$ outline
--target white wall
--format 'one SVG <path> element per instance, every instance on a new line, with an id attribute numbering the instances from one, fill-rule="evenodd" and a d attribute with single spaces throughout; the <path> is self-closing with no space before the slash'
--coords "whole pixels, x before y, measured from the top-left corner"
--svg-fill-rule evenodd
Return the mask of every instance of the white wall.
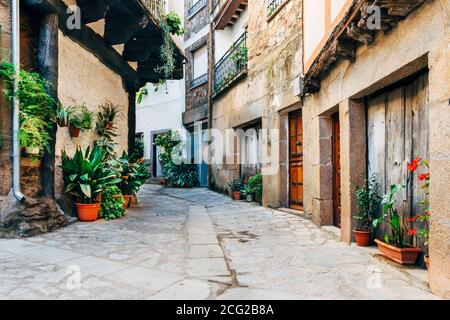
<path id="1" fill-rule="evenodd" d="M 248 9 L 246 9 L 241 15 L 234 25 L 227 27 L 223 30 L 215 30 L 215 61 L 217 62 L 228 50 L 234 42 L 238 40 L 240 36 L 244 33 L 247 25 L 248 19 Z"/>

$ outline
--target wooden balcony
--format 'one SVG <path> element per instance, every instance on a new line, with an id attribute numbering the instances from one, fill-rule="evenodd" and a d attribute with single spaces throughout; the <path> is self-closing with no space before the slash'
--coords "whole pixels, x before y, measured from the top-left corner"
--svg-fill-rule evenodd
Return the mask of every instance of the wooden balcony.
<path id="1" fill-rule="evenodd" d="M 248 0 L 214 0 L 212 13 L 214 24 L 215 29 L 222 30 L 228 26 L 232 26 L 238 20 L 241 15 L 246 9 L 248 4 Z"/>

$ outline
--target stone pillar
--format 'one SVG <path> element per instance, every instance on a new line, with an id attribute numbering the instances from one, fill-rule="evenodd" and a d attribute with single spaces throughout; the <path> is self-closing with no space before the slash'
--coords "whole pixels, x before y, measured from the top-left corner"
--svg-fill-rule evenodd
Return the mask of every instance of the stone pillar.
<path id="1" fill-rule="evenodd" d="M 314 121 L 318 121 L 318 127 L 319 131 L 317 140 L 313 144 L 317 143 L 317 147 L 313 148 L 312 152 L 317 151 L 317 155 L 312 157 L 314 158 L 312 165 L 312 182 L 311 186 L 305 185 L 305 188 L 312 187 L 313 189 L 312 210 L 312 219 L 315 224 L 320 226 L 333 224 L 333 199 L 332 176 L 333 172 L 332 159 L 332 119 L 328 116 L 319 116 L 314 119 Z M 317 139 L 317 138 L 312 137 L 312 139 Z"/>
<path id="2" fill-rule="evenodd" d="M 340 157 L 341 161 L 341 240 L 346 243 L 350 243 L 353 238 L 354 219 L 353 218 L 357 211 L 354 193 L 356 186 L 364 186 L 366 178 L 366 131 L 365 108 L 364 101 L 345 100 L 339 104 L 340 123 L 341 151 Z"/>
<path id="3" fill-rule="evenodd" d="M 450 91 L 450 81 L 448 73 L 450 61 L 446 46 L 442 44 L 440 51 L 434 52 L 430 52 L 428 60 L 434 65 L 429 65 L 429 86 L 430 161 L 430 232 L 429 247 L 430 267 L 429 276 L 430 286 L 433 292 L 447 299 L 450 299 L 450 199 L 449 192 L 450 170 L 450 128 L 448 124 L 450 121 L 450 103 L 448 95 Z"/>
<path id="4" fill-rule="evenodd" d="M 271 160 L 271 163 L 263 164 L 262 172 L 263 176 L 263 187 L 262 206 L 276 208 L 280 207 L 280 170 L 279 147 L 280 143 L 279 138 L 271 137 L 271 130 L 273 129 L 280 130 L 280 117 L 278 113 L 272 113 L 267 117 L 263 117 L 262 122 L 262 127 L 267 133 L 266 139 L 260 136 L 259 139 L 261 140 L 262 144 L 266 146 L 267 154 L 263 156 Z M 272 157 L 272 152 L 276 153 Z M 268 170 L 264 170 L 265 166 Z"/>

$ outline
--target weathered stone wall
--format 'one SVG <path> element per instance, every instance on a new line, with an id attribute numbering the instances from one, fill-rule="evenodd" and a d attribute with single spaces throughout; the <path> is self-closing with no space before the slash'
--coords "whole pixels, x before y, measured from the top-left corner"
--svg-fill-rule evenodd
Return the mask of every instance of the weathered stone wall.
<path id="1" fill-rule="evenodd" d="M 358 100 L 404 78 L 427 66 L 429 70 L 430 150 L 431 172 L 430 208 L 431 214 L 430 251 L 431 262 L 430 284 L 433 291 L 448 298 L 450 294 L 450 200 L 448 194 L 448 186 L 450 167 L 450 128 L 446 125 L 450 120 L 448 101 L 450 89 L 449 72 L 449 23 L 450 9 L 446 0 L 426 1 L 421 7 L 387 33 L 383 35 L 379 34 L 372 45 L 358 48 L 356 62 L 340 61 L 322 81 L 320 92 L 305 97 L 303 112 L 305 137 L 304 150 L 305 174 L 304 178 L 305 190 L 305 211 L 313 215 L 313 220 L 318 224 L 329 224 L 332 205 L 330 196 L 326 191 L 332 180 L 332 171 L 328 170 L 330 158 L 327 147 L 329 128 L 326 121 L 331 113 L 339 110 L 341 121 L 341 147 L 345 147 L 341 156 L 341 181 L 342 192 L 351 192 L 364 174 L 365 169 L 363 156 L 355 151 L 364 144 L 354 136 L 364 135 L 364 126 L 351 126 L 351 118 L 358 119 L 363 111 L 357 107 Z M 347 242 L 351 241 L 351 218 L 355 209 L 351 194 L 341 198 L 343 224 L 342 239 Z M 359 108 L 365 108 L 362 103 Z"/>
<path id="2" fill-rule="evenodd" d="M 102 64 L 95 56 L 65 36 L 60 31 L 59 38 L 59 76 L 58 93 L 61 103 L 66 106 L 71 105 L 78 105 L 85 103 L 91 111 L 98 112 L 98 106 L 108 100 L 117 105 L 120 111 L 117 128 L 119 136 L 115 139 L 118 144 L 117 151 L 120 153 L 128 148 L 128 116 L 128 95 L 124 88 L 121 77 Z M 62 149 L 65 149 L 69 155 L 73 154 L 79 144 L 83 149 L 98 137 L 94 130 L 82 132 L 79 138 L 71 138 L 67 127 L 64 128 L 58 128 L 57 134 L 56 149 L 57 163 L 59 163 Z M 56 178 L 56 183 L 59 194 L 62 189 L 62 182 L 60 170 L 58 168 Z"/>
<path id="3" fill-rule="evenodd" d="M 287 170 L 286 119 L 283 112 L 288 108 L 300 108 L 300 101 L 295 92 L 295 85 L 302 68 L 302 0 L 289 0 L 283 8 L 268 22 L 267 15 L 267 8 L 264 1 L 253 0 L 248 3 L 249 14 L 247 43 L 249 54 L 248 73 L 247 77 L 214 100 L 213 127 L 224 130 L 230 128 L 241 126 L 261 117 L 263 129 L 276 129 L 280 131 L 280 138 L 275 141 L 268 141 L 269 145 L 278 144 L 280 148 L 280 162 L 272 165 L 279 168 L 278 173 L 264 177 L 263 200 L 263 205 L 274 207 L 285 206 L 287 197 Z M 233 177 L 239 174 L 239 166 L 212 165 L 212 175 L 214 184 L 223 189 Z"/>

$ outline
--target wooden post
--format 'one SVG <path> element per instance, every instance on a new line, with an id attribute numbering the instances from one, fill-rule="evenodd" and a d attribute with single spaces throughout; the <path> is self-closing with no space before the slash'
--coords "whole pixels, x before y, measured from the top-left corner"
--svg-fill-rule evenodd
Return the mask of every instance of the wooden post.
<path id="1" fill-rule="evenodd" d="M 136 85 L 134 81 L 126 82 L 126 89 L 128 93 L 129 106 L 128 111 L 128 154 L 131 155 L 134 151 L 135 145 L 136 123 Z"/>
<path id="2" fill-rule="evenodd" d="M 38 54 L 38 69 L 40 74 L 48 82 L 47 93 L 56 101 L 58 101 L 58 16 L 55 14 L 45 14 L 42 18 L 39 37 Z M 51 139 L 49 149 L 44 154 L 41 163 L 41 179 L 42 193 L 44 196 L 55 197 L 55 148 L 57 127 L 55 124 L 50 133 L 50 137 Z"/>

